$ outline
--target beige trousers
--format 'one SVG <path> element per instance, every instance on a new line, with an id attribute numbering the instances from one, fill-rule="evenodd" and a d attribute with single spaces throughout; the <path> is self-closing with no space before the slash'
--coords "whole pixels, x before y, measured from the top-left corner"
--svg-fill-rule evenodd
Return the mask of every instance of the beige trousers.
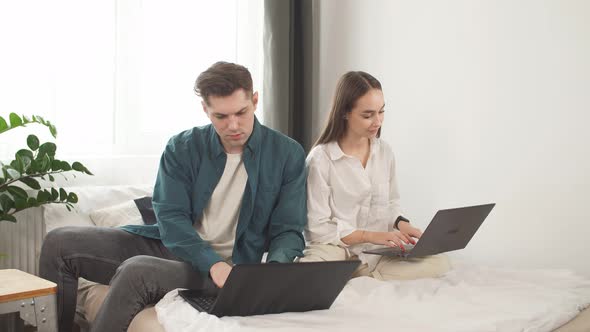
<path id="1" fill-rule="evenodd" d="M 369 268 L 367 264 L 361 264 L 353 274 L 353 277 L 368 276 L 380 280 L 403 280 L 425 278 L 433 278 L 438 277 L 450 270 L 450 262 L 446 255 L 440 254 L 421 258 L 404 259 L 392 257 L 382 256 L 372 271 Z M 357 255 L 352 255 L 345 249 L 336 245 L 326 244 L 315 244 L 307 246 L 304 252 L 305 256 L 299 259 L 299 262 L 329 261 L 358 259 Z"/>

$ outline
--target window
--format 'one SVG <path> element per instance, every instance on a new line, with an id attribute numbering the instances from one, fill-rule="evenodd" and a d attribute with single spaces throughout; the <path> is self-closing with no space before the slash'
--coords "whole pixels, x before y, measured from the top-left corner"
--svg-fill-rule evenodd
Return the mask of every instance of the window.
<path id="1" fill-rule="evenodd" d="M 246 65 L 253 74 L 255 90 L 261 88 L 262 55 L 261 51 L 263 8 L 261 0 L 233 0 L 209 1 L 181 0 L 171 1 L 149 0 L 119 0 L 83 2 L 72 0 L 36 1 L 0 3 L 0 38 L 4 49 L 0 54 L 0 113 L 6 118 L 10 112 L 27 115 L 38 114 L 52 121 L 58 129 L 58 155 L 66 156 L 159 155 L 169 137 L 185 129 L 209 122 L 202 110 L 199 99 L 192 90 L 196 76 L 214 62 L 220 60 L 236 62 Z M 28 129 L 5 133 L 0 146 L 0 158 L 6 159 L 24 144 L 26 135 L 33 131 L 43 139 L 51 138 L 45 128 Z M 257 116 L 262 120 L 261 102 Z"/>

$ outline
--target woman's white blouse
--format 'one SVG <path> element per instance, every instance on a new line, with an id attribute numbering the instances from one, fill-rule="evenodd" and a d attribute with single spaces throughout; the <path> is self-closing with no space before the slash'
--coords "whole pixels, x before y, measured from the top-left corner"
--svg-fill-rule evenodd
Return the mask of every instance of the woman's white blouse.
<path id="1" fill-rule="evenodd" d="M 307 193 L 308 222 L 305 232 L 306 240 L 312 244 L 332 244 L 347 248 L 353 254 L 359 255 L 362 261 L 367 262 L 361 251 L 375 246 L 368 244 L 362 244 L 349 246 L 342 242 L 342 238 L 357 230 L 382 231 L 393 231 L 395 221 L 402 213 L 399 204 L 399 194 L 395 172 L 395 161 L 393 153 L 389 145 L 379 138 L 371 139 L 370 154 L 365 169 L 357 158 L 344 154 L 337 142 L 319 145 L 313 148 L 309 154 L 306 161 L 308 169 Z"/>

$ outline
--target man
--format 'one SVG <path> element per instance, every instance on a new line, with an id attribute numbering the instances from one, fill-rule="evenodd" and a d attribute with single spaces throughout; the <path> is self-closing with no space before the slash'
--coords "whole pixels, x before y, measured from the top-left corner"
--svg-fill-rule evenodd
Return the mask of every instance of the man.
<path id="1" fill-rule="evenodd" d="M 125 331 L 135 315 L 148 304 L 156 302 L 169 291 L 176 288 L 199 288 L 223 286 L 234 264 L 260 262 L 264 252 L 268 248 L 267 262 L 291 262 L 302 253 L 304 246 L 302 231 L 306 222 L 305 157 L 302 147 L 291 139 L 260 124 L 254 115 L 258 100 L 258 93 L 253 92 L 251 75 L 243 66 L 219 61 L 201 74 L 195 83 L 195 92 L 202 97 L 202 107 L 212 124 L 185 131 L 171 138 L 162 155 L 153 196 L 153 206 L 158 221 L 156 225 L 125 226 L 121 229 L 68 227 L 54 230 L 47 235 L 41 252 L 40 269 L 41 276 L 58 284 L 59 331 L 71 331 L 74 314 L 78 277 L 105 284 L 110 283 L 110 290 L 93 324 L 92 331 Z"/>

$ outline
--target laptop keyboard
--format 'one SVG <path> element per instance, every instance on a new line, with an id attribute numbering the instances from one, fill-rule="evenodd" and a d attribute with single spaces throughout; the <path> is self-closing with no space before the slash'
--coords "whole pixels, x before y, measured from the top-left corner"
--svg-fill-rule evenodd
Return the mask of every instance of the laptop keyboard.
<path id="1" fill-rule="evenodd" d="M 402 249 L 398 247 L 391 248 L 392 250 L 393 251 L 399 255 L 397 256 L 405 256 L 411 252 L 414 246 L 412 245 L 404 245 L 404 250 L 400 250 Z"/>
<path id="2" fill-rule="evenodd" d="M 386 248 L 389 250 L 382 250 L 385 252 L 391 252 L 391 253 L 400 257 L 404 257 L 408 255 L 411 250 L 412 249 L 407 249 L 403 251 L 399 248 Z"/>
<path id="3" fill-rule="evenodd" d="M 202 310 L 209 312 L 217 297 L 213 297 L 203 296 L 202 297 L 198 297 L 192 298 L 192 299 L 198 306 L 202 308 Z"/>
<path id="4" fill-rule="evenodd" d="M 390 256 L 395 256 L 404 257 L 408 256 L 414 247 L 413 245 L 404 245 L 404 251 L 403 251 L 398 247 L 389 247 L 377 249 L 370 250 L 370 253 L 379 254 L 384 255 L 382 254 L 387 254 Z"/>

